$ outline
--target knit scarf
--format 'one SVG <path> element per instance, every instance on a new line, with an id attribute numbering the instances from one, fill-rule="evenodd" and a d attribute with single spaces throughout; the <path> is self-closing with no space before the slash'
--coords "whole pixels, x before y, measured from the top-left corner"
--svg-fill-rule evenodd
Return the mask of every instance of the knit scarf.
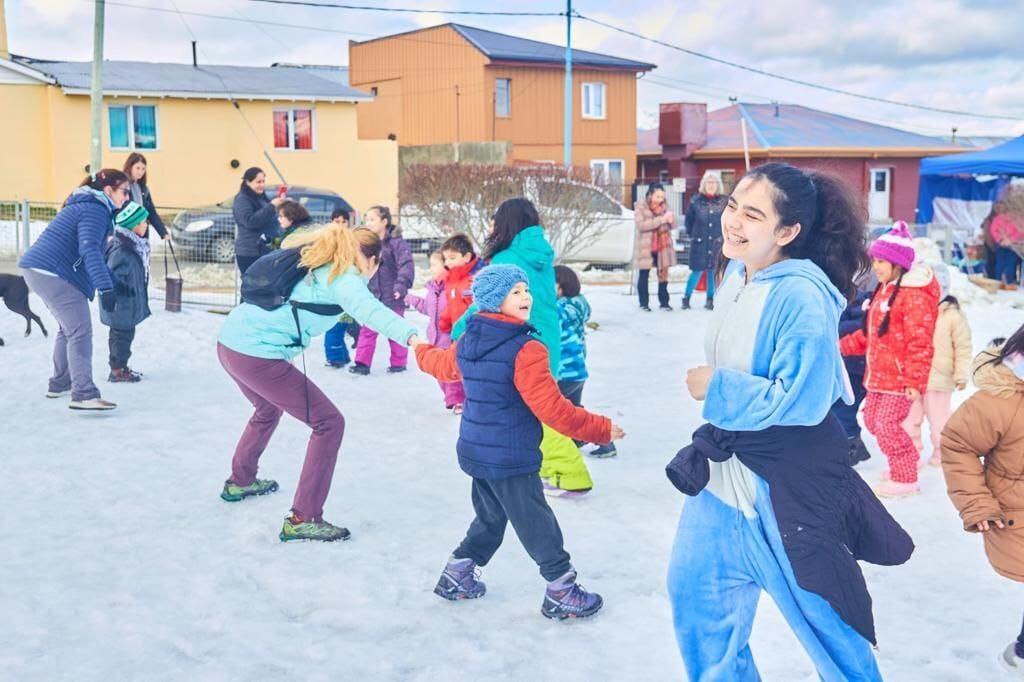
<path id="1" fill-rule="evenodd" d="M 150 270 L 150 252 L 151 248 L 148 239 L 139 236 L 133 230 L 117 226 L 115 229 L 118 235 L 125 236 L 130 240 L 135 251 L 138 254 L 142 261 L 146 278 L 148 281 Z"/>
<path id="2" fill-rule="evenodd" d="M 671 224 L 663 225 L 652 235 L 651 246 L 652 253 L 660 254 L 674 248 L 672 241 L 671 228 Z M 664 215 L 668 208 L 667 202 L 656 206 L 648 205 L 654 216 L 659 216 Z M 657 262 L 657 266 L 660 273 L 667 273 L 668 269 L 668 259 L 659 255 Z"/>

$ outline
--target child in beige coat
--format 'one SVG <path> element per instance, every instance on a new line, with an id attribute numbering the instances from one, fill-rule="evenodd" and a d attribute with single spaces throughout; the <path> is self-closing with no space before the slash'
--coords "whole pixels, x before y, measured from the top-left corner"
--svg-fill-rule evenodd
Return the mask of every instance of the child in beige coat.
<path id="1" fill-rule="evenodd" d="M 973 356 L 971 331 L 966 317 L 961 310 L 957 299 L 951 295 L 945 297 L 940 303 L 934 334 L 934 354 L 926 393 L 915 401 L 904 425 L 919 453 L 923 454 L 922 427 L 924 419 L 928 419 L 932 452 L 928 462 L 931 466 L 940 466 L 940 442 L 942 431 L 951 414 L 951 402 L 952 392 L 966 389 Z"/>

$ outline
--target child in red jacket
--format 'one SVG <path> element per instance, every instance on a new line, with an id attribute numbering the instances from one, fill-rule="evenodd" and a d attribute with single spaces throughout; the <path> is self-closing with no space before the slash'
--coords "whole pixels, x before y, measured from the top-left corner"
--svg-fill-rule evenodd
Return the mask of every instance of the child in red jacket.
<path id="1" fill-rule="evenodd" d="M 450 334 L 454 325 L 465 313 L 473 302 L 471 287 L 474 275 L 483 267 L 482 261 L 476 256 L 470 239 L 465 234 L 456 234 L 445 241 L 440 248 L 447 271 L 445 282 L 446 307 L 438 322 L 438 329 L 444 333 Z"/>
<path id="2" fill-rule="evenodd" d="M 563 546 L 562 533 L 544 495 L 540 478 L 542 423 L 570 436 L 593 442 L 607 442 L 621 438 L 625 434 L 608 419 L 579 408 L 562 396 L 551 372 L 547 348 L 533 337 L 528 323 L 532 305 L 525 272 L 513 265 L 495 265 L 480 270 L 471 289 L 480 312 L 472 317 L 457 345 L 444 350 L 421 344 L 415 355 L 420 368 L 441 381 L 463 380 L 467 398 L 457 448 L 460 467 L 472 478 L 472 500 L 475 516 L 462 543 L 453 552 L 434 590 L 436 594 L 450 601 L 483 597 L 486 585 L 476 578 L 476 567 L 486 565 L 498 549 L 509 523 L 548 583 L 541 614 L 552 619 L 587 617 L 597 612 L 603 604 L 600 595 L 588 592 L 576 583 L 576 573 Z"/>
<path id="3" fill-rule="evenodd" d="M 940 287 L 932 271 L 925 267 L 913 268 L 915 256 L 912 239 L 903 221 L 897 221 L 893 228 L 878 239 L 869 250 L 879 283 L 868 303 L 864 328 L 842 338 L 839 344 L 843 355 L 867 355 L 867 365 L 864 382 L 867 393 L 864 416 L 865 423 L 889 461 L 890 471 L 875 488 L 876 494 L 886 497 L 904 497 L 918 493 L 918 452 L 910 435 L 903 427 L 914 401 L 926 391 L 934 352 L 933 341 Z"/>

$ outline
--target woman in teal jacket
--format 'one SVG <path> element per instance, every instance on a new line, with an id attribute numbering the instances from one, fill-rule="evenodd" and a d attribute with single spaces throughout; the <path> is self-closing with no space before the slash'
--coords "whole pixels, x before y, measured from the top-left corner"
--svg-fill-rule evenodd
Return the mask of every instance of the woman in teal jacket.
<path id="1" fill-rule="evenodd" d="M 258 462 L 285 411 L 313 428 L 290 515 L 285 521 L 279 538 L 283 541 L 302 539 L 329 541 L 349 539 L 349 531 L 324 521 L 322 517 L 344 431 L 344 419 L 335 405 L 290 362 L 308 346 L 312 339 L 334 326 L 338 316 L 319 315 L 299 309 L 297 323 L 289 304 L 270 311 L 244 302 L 229 313 L 219 337 L 217 357 L 255 409 L 235 449 L 231 476 L 225 483 L 221 498 L 233 502 L 278 490 L 276 481 L 256 478 Z M 339 225 L 303 237 L 301 264 L 310 271 L 293 289 L 289 299 L 306 303 L 337 304 L 359 322 L 400 343 L 412 346 L 420 344 L 415 328 L 379 302 L 366 285 L 378 266 L 382 241 L 367 229 L 349 230 Z"/>
<path id="2" fill-rule="evenodd" d="M 484 245 L 483 258 L 493 264 L 510 264 L 519 266 L 527 273 L 533 302 L 529 324 L 535 328 L 537 337 L 547 347 L 552 374 L 558 378 L 561 352 L 559 316 L 558 312 L 554 263 L 554 250 L 544 235 L 537 210 L 527 198 L 519 197 L 505 200 L 494 213 L 492 231 Z M 543 462 L 540 474 L 545 484 L 545 491 L 551 496 L 579 496 L 588 493 L 593 483 L 581 454 L 571 439 L 544 426 L 544 439 L 542 443 Z M 474 303 L 454 327 L 452 337 L 456 340 L 462 335 L 467 319 L 478 311 Z"/>

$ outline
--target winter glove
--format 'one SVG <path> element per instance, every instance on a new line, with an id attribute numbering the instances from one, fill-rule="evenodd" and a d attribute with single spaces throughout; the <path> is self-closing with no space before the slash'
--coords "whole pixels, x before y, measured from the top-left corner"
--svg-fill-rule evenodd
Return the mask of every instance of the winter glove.
<path id="1" fill-rule="evenodd" d="M 114 290 L 105 290 L 100 292 L 100 304 L 103 310 L 109 313 L 114 311 L 116 304 L 117 296 Z"/>

